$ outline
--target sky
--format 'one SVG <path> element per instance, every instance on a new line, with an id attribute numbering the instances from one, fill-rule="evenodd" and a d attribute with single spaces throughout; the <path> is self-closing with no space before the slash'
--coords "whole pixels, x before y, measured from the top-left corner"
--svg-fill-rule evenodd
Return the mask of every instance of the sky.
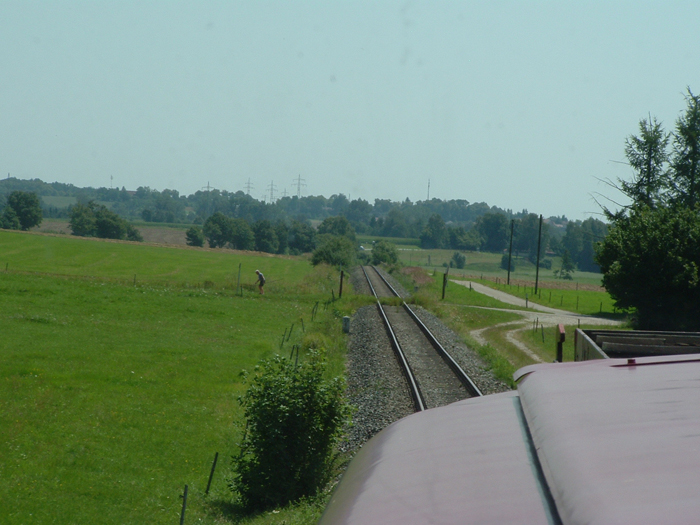
<path id="1" fill-rule="evenodd" d="M 0 0 L 0 175 L 96 187 L 175 189 L 185 196 L 206 188 L 249 191 L 254 198 L 344 194 L 350 198 L 403 200 L 458 199 L 572 219 L 600 218 L 598 201 L 613 207 L 625 200 L 605 182 L 632 178 L 624 156 L 625 139 L 638 131 L 640 119 L 656 116 L 670 132 L 685 107 L 686 88 L 700 94 L 700 1 L 652 1 L 303 1 L 30 1 Z"/>

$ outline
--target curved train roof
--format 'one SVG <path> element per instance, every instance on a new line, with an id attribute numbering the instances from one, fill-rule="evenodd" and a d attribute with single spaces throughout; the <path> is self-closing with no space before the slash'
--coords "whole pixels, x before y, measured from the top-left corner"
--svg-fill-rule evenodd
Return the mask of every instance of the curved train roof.
<path id="1" fill-rule="evenodd" d="M 384 429 L 358 452 L 333 495 L 320 524 L 507 523 L 554 523 L 577 524 L 640 523 L 695 523 L 700 513 L 700 355 L 629 359 L 613 359 L 574 363 L 536 365 L 519 370 L 518 391 L 459 402 L 409 416 Z"/>

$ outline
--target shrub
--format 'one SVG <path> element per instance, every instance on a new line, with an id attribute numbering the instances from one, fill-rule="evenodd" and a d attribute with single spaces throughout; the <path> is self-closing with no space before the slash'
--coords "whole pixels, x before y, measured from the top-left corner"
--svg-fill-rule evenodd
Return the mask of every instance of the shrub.
<path id="1" fill-rule="evenodd" d="M 500 267 L 505 270 L 508 270 L 508 266 L 509 256 L 508 254 L 504 254 L 501 259 Z M 511 257 L 510 260 L 510 270 L 511 272 L 515 270 L 515 259 Z"/>
<path id="2" fill-rule="evenodd" d="M 233 457 L 234 477 L 229 487 L 240 496 L 242 504 L 250 510 L 261 510 L 284 505 L 316 492 L 329 481 L 333 459 L 333 450 L 350 415 L 350 409 L 344 398 L 344 384 L 339 377 L 325 382 L 323 375 L 326 364 L 319 353 L 310 351 L 310 361 L 296 365 L 292 360 L 277 356 L 259 365 L 247 391 L 239 400 L 244 409 L 247 422 L 246 431 L 242 441 L 240 455 Z"/>
<path id="3" fill-rule="evenodd" d="M 394 244 L 383 240 L 381 240 L 374 244 L 371 254 L 371 260 L 372 264 L 377 265 L 383 262 L 387 264 L 396 264 L 398 261 L 398 252 Z"/>
<path id="4" fill-rule="evenodd" d="M 450 267 L 455 267 L 459 269 L 463 269 L 465 267 L 466 261 L 466 257 L 465 255 L 458 252 L 454 252 L 452 258 L 450 262 Z"/>

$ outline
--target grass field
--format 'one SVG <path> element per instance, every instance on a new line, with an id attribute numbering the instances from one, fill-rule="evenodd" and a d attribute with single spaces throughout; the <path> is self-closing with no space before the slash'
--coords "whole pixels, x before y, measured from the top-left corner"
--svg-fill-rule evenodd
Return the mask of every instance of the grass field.
<path id="1" fill-rule="evenodd" d="M 495 278 L 506 279 L 509 272 L 500 268 L 501 254 L 469 251 L 470 252 L 462 252 L 466 257 L 466 264 L 464 269 L 450 268 L 450 274 L 454 276 L 482 276 L 486 278 Z M 408 247 L 399 250 L 400 261 L 407 266 L 419 266 L 444 271 L 444 263 L 449 263 L 456 250 L 425 250 L 415 247 Z M 602 274 L 577 271 L 573 273 L 573 281 L 568 281 L 557 279 L 553 272 L 561 266 L 561 258 L 555 257 L 552 264 L 552 269 L 547 270 L 541 267 L 539 271 L 539 279 L 566 286 L 577 283 L 597 286 L 601 286 Z M 514 256 L 515 270 L 511 271 L 511 279 L 535 281 L 537 267 L 526 259 Z"/>
<path id="2" fill-rule="evenodd" d="M 241 412 L 235 398 L 244 391 L 239 373 L 276 352 L 287 353 L 293 343 L 327 347 L 331 374 L 343 373 L 344 345 L 336 302 L 311 321 L 312 307 L 330 298 L 338 284 L 336 272 L 325 268 L 313 269 L 305 259 L 260 257 L 233 252 L 151 247 L 143 245 L 35 235 L 1 231 L 0 236 L 0 431 L 1 523 L 176 523 L 180 514 L 184 484 L 190 485 L 186 523 L 226 523 L 238 521 L 235 504 L 225 482 L 230 459 L 240 432 Z M 320 511 L 318 505 L 305 504 L 274 515 L 291 523 L 313 523 Z M 265 295 L 260 297 L 252 283 L 255 269 L 260 268 L 269 279 Z M 209 497 L 204 492 L 215 451 L 221 454 Z M 242 519 L 246 524 L 270 523 L 270 515 Z M 239 263 L 245 285 L 242 296 L 237 294 L 236 283 Z M 282 337 L 294 324 L 294 330 L 280 351 Z"/>

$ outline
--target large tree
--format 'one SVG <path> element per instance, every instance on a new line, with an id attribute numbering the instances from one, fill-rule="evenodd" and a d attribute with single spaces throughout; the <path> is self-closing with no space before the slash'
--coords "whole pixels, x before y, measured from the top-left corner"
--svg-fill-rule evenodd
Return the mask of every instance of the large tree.
<path id="1" fill-rule="evenodd" d="M 676 205 L 658 207 L 654 209 L 644 206 L 634 207 L 628 217 L 618 217 L 614 222 L 605 240 L 598 249 L 597 260 L 604 274 L 603 283 L 619 308 L 631 309 L 636 312 L 635 327 L 642 329 L 669 330 L 700 330 L 700 209 Z"/>
<path id="2" fill-rule="evenodd" d="M 7 196 L 7 207 L 11 209 L 19 224 L 21 230 L 27 230 L 41 223 L 43 218 L 40 200 L 36 193 L 20 191 L 14 191 Z M 8 211 L 8 219 L 13 218 Z M 14 224 L 14 220 L 10 220 L 10 223 Z"/>
<path id="3" fill-rule="evenodd" d="M 494 252 L 501 252 L 507 246 L 509 233 L 508 220 L 505 215 L 498 213 L 487 213 L 477 219 L 475 227 L 483 240 L 481 247 L 483 251 Z"/>
<path id="4" fill-rule="evenodd" d="M 665 132 L 658 121 L 649 117 L 649 120 L 644 119 L 639 122 L 639 136 L 632 135 L 626 139 L 625 154 L 631 167 L 636 171 L 632 182 L 620 180 L 620 188 L 625 195 L 630 198 L 633 203 L 643 204 L 652 208 L 661 201 L 662 192 L 666 184 L 665 167 L 668 160 L 668 154 L 667 150 L 669 139 L 669 134 Z"/>
<path id="5" fill-rule="evenodd" d="M 673 150 L 671 158 L 671 169 L 670 174 L 672 199 L 686 206 L 693 207 L 700 202 L 700 96 L 696 96 L 689 89 L 686 98 L 687 105 L 685 113 L 677 120 L 675 133 L 673 135 Z"/>
<path id="6" fill-rule="evenodd" d="M 446 244 L 448 240 L 448 232 L 444 221 L 439 214 L 433 214 L 429 219 L 427 224 L 420 235 L 421 247 L 427 249 L 443 248 Z"/>

